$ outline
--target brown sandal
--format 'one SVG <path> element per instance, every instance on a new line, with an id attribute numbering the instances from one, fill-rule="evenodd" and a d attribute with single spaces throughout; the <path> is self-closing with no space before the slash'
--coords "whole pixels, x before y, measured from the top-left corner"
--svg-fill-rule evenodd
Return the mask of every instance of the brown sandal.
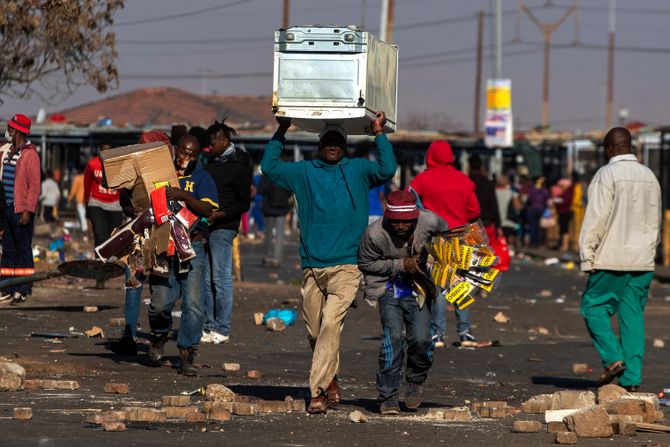
<path id="1" fill-rule="evenodd" d="M 605 369 L 603 373 L 600 377 L 597 382 L 599 387 L 610 383 L 616 378 L 623 374 L 626 369 L 626 367 L 622 361 L 618 361 L 611 364 Z"/>

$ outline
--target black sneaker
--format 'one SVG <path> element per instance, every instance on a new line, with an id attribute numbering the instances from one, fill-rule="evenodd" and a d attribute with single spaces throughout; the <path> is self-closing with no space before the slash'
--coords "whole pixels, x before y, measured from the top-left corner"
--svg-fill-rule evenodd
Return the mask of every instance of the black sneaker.
<path id="1" fill-rule="evenodd" d="M 475 343 L 476 341 L 476 339 L 471 332 L 467 331 L 469 332 L 460 335 L 460 341 L 463 342 L 470 342 Z"/>
<path id="2" fill-rule="evenodd" d="M 406 384 L 405 399 L 404 403 L 407 408 L 411 409 L 415 409 L 419 408 L 422 402 L 422 384 L 418 384 L 407 382 Z"/>
<path id="3" fill-rule="evenodd" d="M 128 356 L 137 356 L 137 345 L 136 341 L 133 337 L 125 335 L 115 342 L 111 343 L 111 350 L 115 353 L 119 355 Z"/>
<path id="4" fill-rule="evenodd" d="M 27 296 L 22 294 L 18 292 L 15 292 L 10 303 L 10 305 L 16 305 L 24 303 L 27 299 Z"/>
<path id="5" fill-rule="evenodd" d="M 152 341 L 148 353 L 150 363 L 158 367 L 162 359 L 164 350 L 164 346 L 167 340 L 167 334 L 152 334 Z"/>
<path id="6" fill-rule="evenodd" d="M 195 348 L 192 347 L 188 348 L 180 348 L 180 363 L 179 372 L 185 376 L 194 377 L 192 376 L 197 376 L 197 370 L 194 365 Z"/>
<path id="7" fill-rule="evenodd" d="M 392 397 L 380 403 L 379 411 L 381 415 L 399 415 L 401 411 L 397 399 L 394 397 Z"/>

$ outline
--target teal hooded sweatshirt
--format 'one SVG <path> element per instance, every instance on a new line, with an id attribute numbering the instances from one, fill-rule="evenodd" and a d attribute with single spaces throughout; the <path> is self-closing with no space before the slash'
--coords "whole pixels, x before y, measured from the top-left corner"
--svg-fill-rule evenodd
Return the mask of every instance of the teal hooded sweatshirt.
<path id="1" fill-rule="evenodd" d="M 384 133 L 374 138 L 379 153 L 376 161 L 359 158 L 350 159 L 345 158 L 335 165 L 331 165 L 320 160 L 293 162 L 284 162 L 279 159 L 284 143 L 284 137 L 276 132 L 266 146 L 261 165 L 262 170 L 273 182 L 295 194 L 301 230 L 300 237 L 300 247 L 301 263 L 303 268 L 313 267 L 317 268 L 358 263 L 357 254 L 361 237 L 368 223 L 370 188 L 385 183 L 395 174 L 396 164 L 392 147 Z"/>

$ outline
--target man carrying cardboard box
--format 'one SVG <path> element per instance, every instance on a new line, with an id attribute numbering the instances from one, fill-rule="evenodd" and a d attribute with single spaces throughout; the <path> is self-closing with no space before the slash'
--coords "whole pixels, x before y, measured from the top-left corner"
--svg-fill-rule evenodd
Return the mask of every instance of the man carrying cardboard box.
<path id="1" fill-rule="evenodd" d="M 208 233 L 206 225 L 199 222 L 193 228 L 190 235 L 195 257 L 186 263 L 180 262 L 177 254 L 168 259 L 168 271 L 166 275 L 151 274 L 149 278 L 151 293 L 151 303 L 149 307 L 149 321 L 152 334 L 152 342 L 148 353 L 151 364 L 159 364 L 163 356 L 163 351 L 172 322 L 171 314 L 177 299 L 182 298 L 182 312 L 177 345 L 180 351 L 180 372 L 186 376 L 194 376 L 198 373 L 193 363 L 204 325 L 204 298 L 203 289 L 205 266 L 208 262 L 206 247 Z M 179 180 L 180 188 L 166 187 L 166 200 L 184 202 L 187 208 L 196 215 L 207 218 L 218 208 L 218 197 L 214 181 L 198 160 L 200 149 L 198 140 L 189 134 L 179 140 L 176 152 L 175 166 L 180 174 Z"/>

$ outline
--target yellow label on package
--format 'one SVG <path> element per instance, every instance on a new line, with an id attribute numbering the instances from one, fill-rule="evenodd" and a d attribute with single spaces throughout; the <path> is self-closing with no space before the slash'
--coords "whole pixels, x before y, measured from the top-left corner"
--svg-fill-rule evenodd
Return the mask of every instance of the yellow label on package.
<path id="1" fill-rule="evenodd" d="M 468 295 L 465 295 L 455 303 L 456 307 L 460 310 L 461 310 L 469 306 L 475 302 L 474 298 Z"/>
<path id="2" fill-rule="evenodd" d="M 472 258 L 473 250 L 473 246 L 464 245 L 460 247 L 460 260 L 459 267 L 465 270 L 469 269 Z"/>
<path id="3" fill-rule="evenodd" d="M 479 264 L 479 266 L 486 267 L 490 266 L 495 262 L 496 258 L 495 256 L 484 256 L 481 260 Z"/>
<path id="4" fill-rule="evenodd" d="M 500 271 L 494 268 L 491 268 L 490 270 L 481 275 L 482 278 L 487 281 L 491 281 L 491 282 L 495 279 L 499 272 Z"/>
<path id="5" fill-rule="evenodd" d="M 156 189 L 158 189 L 162 187 L 168 187 L 170 186 L 170 182 L 168 181 L 156 181 L 158 182 L 153 182 Z"/>
<path id="6" fill-rule="evenodd" d="M 443 288 L 446 286 L 447 274 L 447 267 L 443 265 L 439 264 L 435 264 L 432 271 L 432 278 L 435 285 Z"/>
<path id="7" fill-rule="evenodd" d="M 474 286 L 468 282 L 462 281 L 453 287 L 445 296 L 445 298 L 448 302 L 453 303 L 460 299 L 464 296 L 469 294 L 473 290 Z"/>

